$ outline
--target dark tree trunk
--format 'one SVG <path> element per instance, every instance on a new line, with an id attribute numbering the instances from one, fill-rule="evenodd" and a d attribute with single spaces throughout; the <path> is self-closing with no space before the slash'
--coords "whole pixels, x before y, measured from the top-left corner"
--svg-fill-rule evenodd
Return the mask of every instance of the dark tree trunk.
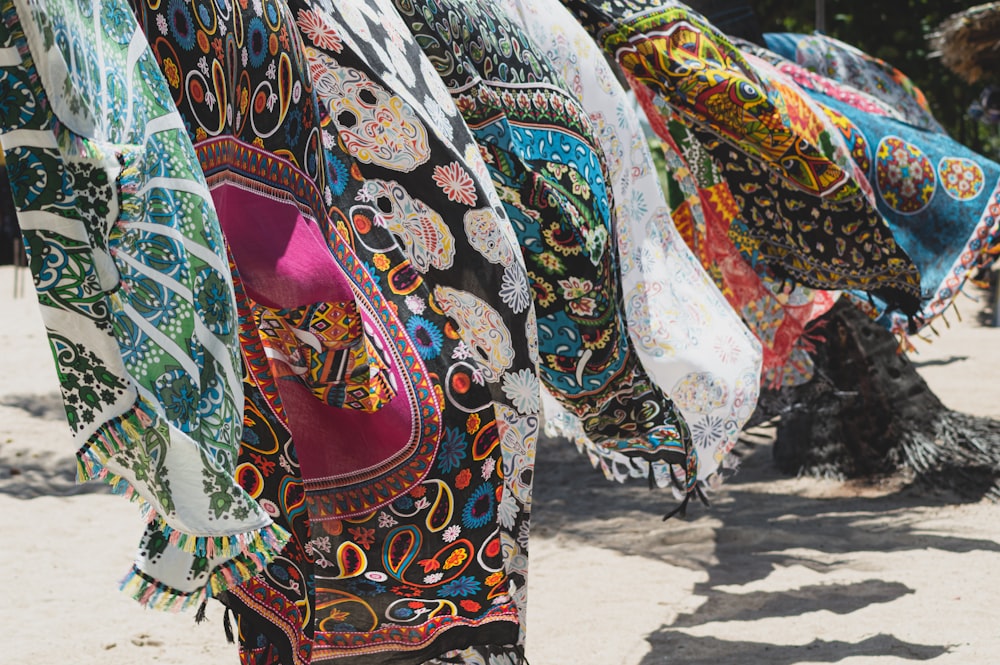
<path id="1" fill-rule="evenodd" d="M 909 470 L 919 481 L 950 488 L 970 496 L 989 494 L 1000 499 L 1000 422 L 955 412 L 945 407 L 925 383 L 907 357 L 897 352 L 897 339 L 842 299 L 819 323 L 826 342 L 817 346 L 815 378 L 805 386 L 763 394 L 757 422 L 778 415 L 774 455 L 777 466 L 784 472 L 849 478 L 874 477 Z"/>

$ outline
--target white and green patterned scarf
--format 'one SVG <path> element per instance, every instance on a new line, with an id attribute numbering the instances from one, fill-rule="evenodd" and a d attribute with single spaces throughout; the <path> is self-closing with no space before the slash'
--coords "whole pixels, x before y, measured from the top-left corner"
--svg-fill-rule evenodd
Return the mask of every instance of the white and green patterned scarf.
<path id="1" fill-rule="evenodd" d="M 235 304 L 224 244 L 209 191 L 166 82 L 128 6 L 121 0 L 4 0 L 0 28 L 0 128 L 16 205 L 77 451 L 80 480 L 100 478 L 141 503 L 149 521 L 135 563 L 122 587 L 144 604 L 159 608 L 185 608 L 257 573 L 288 538 L 234 480 L 243 409 Z"/>

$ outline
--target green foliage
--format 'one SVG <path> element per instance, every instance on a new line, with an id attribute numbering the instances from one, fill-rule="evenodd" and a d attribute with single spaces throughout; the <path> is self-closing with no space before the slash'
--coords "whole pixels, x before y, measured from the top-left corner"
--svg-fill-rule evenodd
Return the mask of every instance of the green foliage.
<path id="1" fill-rule="evenodd" d="M 997 160 L 1000 143 L 996 129 L 984 126 L 967 117 L 966 110 L 982 89 L 982 85 L 968 85 L 944 67 L 938 59 L 928 58 L 930 48 L 925 35 L 934 29 L 949 15 L 980 3 L 986 0 L 825 0 L 827 34 L 852 45 L 895 66 L 912 79 L 924 92 L 935 116 L 954 139 Z M 810 33 L 815 29 L 815 3 L 801 0 L 750 0 L 764 32 L 780 31 Z"/>

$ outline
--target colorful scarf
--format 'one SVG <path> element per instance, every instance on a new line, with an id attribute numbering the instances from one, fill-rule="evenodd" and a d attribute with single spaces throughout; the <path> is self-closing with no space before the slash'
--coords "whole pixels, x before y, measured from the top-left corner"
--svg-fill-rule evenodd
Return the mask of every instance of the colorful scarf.
<path id="1" fill-rule="evenodd" d="M 629 338 L 621 306 L 622 296 L 617 250 L 612 241 L 613 204 L 605 165 L 587 114 L 565 88 L 558 74 L 524 34 L 499 9 L 484 2 L 413 2 L 398 0 L 395 5 L 441 75 L 480 146 L 494 182 L 518 236 L 534 294 L 541 359 L 540 375 L 547 388 L 581 423 L 586 435 L 598 445 L 623 455 L 642 468 L 657 460 L 680 466 L 686 475 L 686 492 L 694 491 L 698 466 L 687 427 L 674 406 L 641 365 Z"/>
<path id="2" fill-rule="evenodd" d="M 944 134 L 945 130 L 933 117 L 925 95 L 907 76 L 893 66 L 850 45 L 831 37 L 822 34 L 764 33 L 764 42 L 768 49 L 814 73 L 868 94 L 885 103 L 903 121 L 929 131 Z"/>
<path id="3" fill-rule="evenodd" d="M 992 249 L 1000 232 L 1000 165 L 975 153 L 943 134 L 920 129 L 891 116 L 873 112 L 856 91 L 846 84 L 828 78 L 821 82 L 800 77 L 808 90 L 843 136 L 859 169 L 870 180 L 880 213 L 884 216 L 898 242 L 920 269 L 923 301 L 918 320 L 925 325 L 948 310 L 970 273 L 993 261 Z M 895 333 L 904 334 L 918 330 L 899 314 L 888 312 L 885 302 L 855 293 L 855 301 Z M 797 66 L 757 46 L 753 51 L 785 71 L 791 71 Z"/>
<path id="4" fill-rule="evenodd" d="M 918 270 L 897 244 L 860 183 L 829 152 L 830 133 L 814 126 L 806 109 L 755 69 L 727 39 L 696 14 L 681 6 L 662 6 L 657 2 L 564 0 L 564 4 L 577 11 L 589 31 L 630 77 L 656 95 L 647 113 L 681 117 L 698 131 L 700 141 L 717 157 L 742 212 L 744 247 L 779 278 L 820 289 L 857 289 L 878 294 L 909 315 L 919 308 Z"/>
<path id="5" fill-rule="evenodd" d="M 760 382 L 761 349 L 674 228 L 641 126 L 628 97 L 595 43 L 557 0 L 539 1 L 507 0 L 500 4 L 534 41 L 588 115 L 607 163 L 613 195 L 624 305 L 631 340 L 642 365 L 658 385 L 669 393 L 690 427 L 699 459 L 698 478 L 706 481 L 715 474 L 755 406 Z M 615 452 L 594 444 L 568 412 L 564 411 L 558 421 L 561 431 L 577 433 L 577 442 L 608 477 L 620 480 L 637 470 Z M 668 470 L 656 468 L 658 482 L 669 483 Z M 546 408 L 547 426 L 552 417 Z"/>
<path id="6" fill-rule="evenodd" d="M 148 607 L 177 609 L 197 604 L 260 571 L 288 537 L 233 479 L 240 434 L 242 396 L 233 291 L 212 199 L 166 84 L 127 6 L 119 1 L 67 2 L 7 2 L 3 3 L 2 140 L 16 205 L 77 451 L 80 480 L 103 478 L 118 492 L 141 502 L 148 521 L 136 561 L 122 588 Z"/>
<path id="7" fill-rule="evenodd" d="M 660 145 L 669 176 L 667 200 L 680 235 L 691 248 L 722 291 L 728 302 L 763 346 L 762 383 L 770 387 L 799 385 L 811 380 L 814 368 L 809 352 L 814 347 L 805 334 L 809 323 L 827 311 L 835 303 L 836 293 L 781 283 L 753 266 L 753 256 L 741 251 L 740 244 L 746 238 L 733 231 L 744 226 L 737 201 L 723 175 L 723 166 L 715 160 L 689 126 L 677 119 L 666 123 L 659 114 L 650 116 L 651 128 L 660 138 Z M 636 85 L 634 89 L 640 99 L 652 95 L 644 86 Z"/>
<path id="8" fill-rule="evenodd" d="M 239 476 L 262 505 L 293 529 L 297 540 L 267 572 L 228 594 L 240 618 L 241 659 L 247 663 L 303 663 L 345 659 L 351 663 L 420 662 L 442 654 L 468 662 L 521 662 L 519 619 L 523 614 L 532 469 L 538 422 L 535 328 L 526 274 L 502 207 L 487 180 L 485 165 L 449 95 L 391 7 L 374 2 L 291 2 L 222 10 L 213 2 L 188 7 L 150 3 L 138 8 L 165 72 L 176 69 L 172 91 L 192 131 L 231 246 L 240 292 L 243 351 L 248 370 L 247 433 Z"/>

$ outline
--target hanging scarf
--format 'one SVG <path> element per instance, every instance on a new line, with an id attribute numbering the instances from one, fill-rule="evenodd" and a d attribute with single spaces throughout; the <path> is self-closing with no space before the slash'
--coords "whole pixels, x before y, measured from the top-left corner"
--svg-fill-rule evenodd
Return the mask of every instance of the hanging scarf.
<path id="1" fill-rule="evenodd" d="M 498 8 L 483 2 L 399 2 L 396 6 L 447 85 L 486 158 L 490 173 L 517 233 L 527 267 L 537 312 L 542 382 L 581 423 L 586 434 L 596 444 L 630 458 L 634 465 L 645 467 L 656 460 L 678 465 L 686 475 L 685 492 L 695 491 L 697 464 L 688 429 L 673 404 L 641 366 L 626 329 L 616 247 L 612 243 L 613 206 L 605 165 L 586 112 L 564 87 L 557 72 Z"/>
<path id="2" fill-rule="evenodd" d="M 20 222 L 77 452 L 80 480 L 104 478 L 115 490 L 141 502 L 148 521 L 138 556 L 122 587 L 146 606 L 177 609 L 195 604 L 259 572 L 288 537 L 232 479 L 240 436 L 242 396 L 236 342 L 236 318 L 232 288 L 212 200 L 165 83 L 126 5 L 120 2 L 4 2 L 3 7 L 3 145 Z"/>
<path id="3" fill-rule="evenodd" d="M 642 129 L 626 93 L 593 40 L 557 0 L 533 2 L 506 0 L 501 6 L 534 41 L 588 115 L 607 162 L 613 196 L 624 305 L 630 337 L 643 366 L 658 385 L 670 394 L 690 427 L 699 459 L 698 478 L 706 481 L 714 475 L 755 407 L 760 383 L 760 347 L 675 230 Z M 609 477 L 620 479 L 633 468 L 612 451 L 594 444 L 564 410 L 560 427 L 579 434 L 577 442 Z M 658 482 L 669 483 L 667 469 L 656 468 Z"/>
<path id="4" fill-rule="evenodd" d="M 677 114 L 705 137 L 700 139 L 720 159 L 746 226 L 738 231 L 755 244 L 754 253 L 777 277 L 815 288 L 830 289 L 854 288 L 878 294 L 909 315 L 919 306 L 916 268 L 895 242 L 883 220 L 857 180 L 826 153 L 823 131 L 817 136 L 804 130 L 799 108 L 746 61 L 736 48 L 697 14 L 682 6 L 664 6 L 657 2 L 588 2 L 584 0 L 563 0 L 582 18 L 584 25 L 630 77 L 650 89 L 655 97 L 647 113 Z"/>
<path id="5" fill-rule="evenodd" d="M 373 2 L 293 3 L 221 10 L 214 4 L 194 7 L 198 20 L 157 3 L 140 7 L 147 32 L 166 34 L 155 42 L 162 68 L 179 67 L 173 92 L 189 121 L 230 241 L 241 292 L 244 355 L 253 385 L 240 479 L 254 488 L 255 496 L 296 532 L 295 548 L 266 572 L 228 595 L 240 618 L 242 659 L 248 663 L 302 663 L 344 659 L 350 663 L 421 662 L 435 656 L 520 663 L 519 608 L 524 600 L 531 479 L 538 420 L 535 327 L 525 272 L 497 197 L 484 178 L 485 166 L 450 98 L 391 7 Z M 223 68 L 227 35 L 238 37 L 235 72 Z M 233 89 L 232 119 L 221 127 L 206 119 L 228 119 L 220 102 Z M 357 377 L 353 390 L 337 378 Z M 329 346 L 330 353 L 317 353 L 317 340 Z M 355 368 L 336 376 L 330 367 Z"/>
<path id="6" fill-rule="evenodd" d="M 667 200 L 681 236 L 692 249 L 732 306 L 762 345 L 762 384 L 771 387 L 800 385 L 812 379 L 814 366 L 809 354 L 813 343 L 805 336 L 809 323 L 827 311 L 835 303 L 836 293 L 787 285 L 752 267 L 754 256 L 741 249 L 740 243 L 747 240 L 732 230 L 744 227 L 737 201 L 723 175 L 723 166 L 715 160 L 689 126 L 677 119 L 666 123 L 658 113 L 650 117 L 651 127 L 661 140 L 660 145 L 670 178 Z M 649 92 L 642 86 L 634 86 L 640 100 Z"/>
<path id="7" fill-rule="evenodd" d="M 764 33 L 764 43 L 768 49 L 814 73 L 868 94 L 880 100 L 894 110 L 903 121 L 929 131 L 944 134 L 945 130 L 933 117 L 925 95 L 906 75 L 888 63 L 839 40 L 823 34 Z"/>
<path id="8" fill-rule="evenodd" d="M 846 84 L 830 79 L 820 82 L 804 78 L 805 86 L 843 136 L 859 169 L 870 180 L 878 206 L 902 248 L 913 258 L 920 271 L 923 300 L 918 320 L 922 324 L 928 324 L 947 310 L 971 273 L 993 261 L 992 250 L 1000 232 L 1000 165 L 973 152 L 943 134 L 920 129 L 895 117 L 873 112 L 855 90 Z M 898 314 L 890 312 L 884 302 L 855 293 L 854 300 L 896 334 L 919 331 Z M 753 51 L 785 71 L 797 67 L 778 55 L 756 47 Z"/>

